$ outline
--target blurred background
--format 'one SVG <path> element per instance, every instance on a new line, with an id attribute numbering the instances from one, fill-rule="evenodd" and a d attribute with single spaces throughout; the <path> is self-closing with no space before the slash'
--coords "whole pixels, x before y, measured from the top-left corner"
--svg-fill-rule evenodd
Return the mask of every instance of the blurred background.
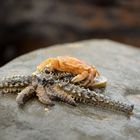
<path id="1" fill-rule="evenodd" d="M 70 42 L 88 39 L 92 39 L 99 38 L 99 39 L 106 38 L 114 40 L 119 42 L 128 44 L 132 45 L 136 47 L 140 47 L 140 0 L 1 0 L 0 3 L 0 66 L 1 66 L 12 59 L 20 55 L 33 50 L 40 48 L 49 46 L 54 44 Z"/>

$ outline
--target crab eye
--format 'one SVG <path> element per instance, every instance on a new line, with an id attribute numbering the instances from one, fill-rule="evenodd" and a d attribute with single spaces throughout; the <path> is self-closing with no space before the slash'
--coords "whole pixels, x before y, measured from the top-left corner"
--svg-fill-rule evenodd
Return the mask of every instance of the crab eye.
<path id="1" fill-rule="evenodd" d="M 45 73 L 48 74 L 50 73 L 49 69 L 46 67 L 44 70 Z"/>

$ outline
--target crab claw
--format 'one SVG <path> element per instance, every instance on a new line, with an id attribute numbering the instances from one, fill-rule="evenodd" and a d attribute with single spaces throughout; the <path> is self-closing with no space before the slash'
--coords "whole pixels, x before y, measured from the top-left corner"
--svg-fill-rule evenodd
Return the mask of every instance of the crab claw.
<path id="1" fill-rule="evenodd" d="M 94 82 L 91 86 L 91 87 L 96 88 L 102 88 L 106 87 L 107 83 L 107 78 L 103 76 L 98 76 L 94 78 Z"/>

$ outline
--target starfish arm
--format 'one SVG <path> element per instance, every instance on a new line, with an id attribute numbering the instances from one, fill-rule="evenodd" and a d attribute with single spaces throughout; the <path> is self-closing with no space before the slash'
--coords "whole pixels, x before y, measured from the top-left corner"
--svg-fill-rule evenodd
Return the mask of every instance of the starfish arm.
<path id="1" fill-rule="evenodd" d="M 60 100 L 71 105 L 76 106 L 76 103 L 73 97 L 63 90 L 61 89 L 56 85 L 55 85 L 52 90 L 55 91 L 52 93 L 56 93 L 52 96 L 54 96 Z"/>
<path id="2" fill-rule="evenodd" d="M 36 94 L 40 102 L 46 105 L 53 106 L 54 104 L 50 99 L 48 95 L 47 94 L 46 90 L 45 90 L 44 86 L 40 85 L 38 85 L 36 90 Z"/>
<path id="3" fill-rule="evenodd" d="M 35 95 L 35 87 L 31 85 L 27 87 L 20 92 L 19 91 L 17 98 L 16 96 L 16 101 L 21 108 L 25 103 L 27 101 L 32 97 Z"/>

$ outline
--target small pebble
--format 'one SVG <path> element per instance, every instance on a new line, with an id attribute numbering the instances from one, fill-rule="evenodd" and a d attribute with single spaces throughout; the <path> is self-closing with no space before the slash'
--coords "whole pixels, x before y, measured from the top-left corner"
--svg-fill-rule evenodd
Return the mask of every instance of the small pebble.
<path id="1" fill-rule="evenodd" d="M 43 109 L 47 112 L 50 110 L 47 108 Z"/>

